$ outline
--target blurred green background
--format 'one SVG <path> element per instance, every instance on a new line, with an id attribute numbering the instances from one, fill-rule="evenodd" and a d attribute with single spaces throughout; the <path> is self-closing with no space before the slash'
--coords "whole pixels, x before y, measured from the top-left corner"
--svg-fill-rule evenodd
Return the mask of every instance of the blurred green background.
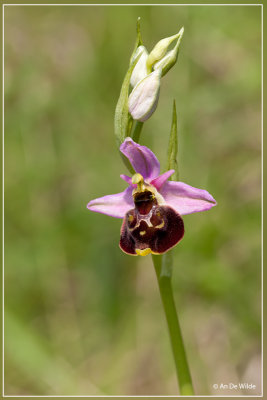
<path id="1" fill-rule="evenodd" d="M 208 190 L 218 202 L 218 206 L 207 212 L 184 216 L 186 235 L 174 251 L 175 261 L 173 284 L 194 383 L 197 394 L 260 394 L 261 336 L 261 214 L 260 210 L 261 162 L 261 7 L 231 6 L 104 6 L 40 6 L 36 7 L 8 6 L 5 10 L 5 280 L 5 394 L 12 395 L 90 395 L 176 395 L 178 391 L 169 340 L 151 257 L 128 257 L 118 248 L 121 220 L 90 212 L 86 208 L 87 202 L 96 197 L 121 191 L 127 186 L 118 176 L 126 171 L 116 149 L 113 128 L 114 110 L 135 40 L 136 19 L 140 15 L 143 40 L 149 51 L 160 38 L 174 34 L 184 25 L 185 32 L 177 65 L 163 78 L 159 104 L 156 112 L 144 127 L 140 143 L 150 146 L 157 155 L 164 171 L 171 120 L 172 100 L 176 98 L 179 129 L 179 159 L 181 180 L 191 185 Z M 239 381 L 256 384 L 254 391 L 215 390 L 212 385 Z"/>

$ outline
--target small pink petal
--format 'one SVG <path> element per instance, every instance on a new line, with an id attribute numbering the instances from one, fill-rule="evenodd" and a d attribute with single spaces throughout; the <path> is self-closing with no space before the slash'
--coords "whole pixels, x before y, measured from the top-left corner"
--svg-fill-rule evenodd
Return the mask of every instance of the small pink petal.
<path id="1" fill-rule="evenodd" d="M 164 173 L 151 181 L 150 183 L 159 191 L 162 186 L 169 178 L 169 177 L 176 171 L 172 169 Z"/>
<path id="2" fill-rule="evenodd" d="M 133 188 L 137 186 L 137 185 L 132 183 L 132 178 L 126 175 L 122 174 L 119 176 L 131 186 L 133 187 Z"/>
<path id="3" fill-rule="evenodd" d="M 134 204 L 132 196 L 132 188 L 128 187 L 126 190 L 120 193 L 109 195 L 99 198 L 93 200 L 88 203 L 87 208 L 92 211 L 101 213 L 117 218 L 124 218 L 125 214 L 131 209 L 134 208 Z"/>
<path id="4" fill-rule="evenodd" d="M 120 145 L 120 150 L 129 160 L 133 167 L 135 171 L 143 176 L 145 180 L 151 180 L 155 178 L 159 175 L 160 169 L 160 164 L 158 160 L 154 154 L 150 149 L 145 146 L 142 146 L 136 143 L 129 137 Z"/>
<path id="5" fill-rule="evenodd" d="M 211 208 L 217 204 L 214 198 L 205 190 L 199 189 L 186 184 L 182 182 L 167 181 L 162 187 L 160 193 L 163 197 L 168 205 L 172 206 L 180 215 L 183 215 L 207 210 Z"/>

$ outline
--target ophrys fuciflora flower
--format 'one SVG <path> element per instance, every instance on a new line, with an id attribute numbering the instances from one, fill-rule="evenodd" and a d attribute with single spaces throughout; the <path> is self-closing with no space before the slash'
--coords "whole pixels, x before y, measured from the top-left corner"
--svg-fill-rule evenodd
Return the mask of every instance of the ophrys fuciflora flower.
<path id="1" fill-rule="evenodd" d="M 151 150 L 134 142 L 131 138 L 126 138 L 120 147 L 120 151 L 127 157 L 136 173 L 132 177 L 121 175 L 122 179 L 128 183 L 128 188 L 120 193 L 109 195 L 90 201 L 86 207 L 90 210 L 118 218 L 123 218 L 120 240 L 120 248 L 126 253 L 132 255 L 162 254 L 173 248 L 184 236 L 184 225 L 182 215 L 208 210 L 217 204 L 215 200 L 206 190 L 196 188 L 182 182 L 168 180 L 175 171 L 170 170 L 160 175 L 160 164 L 157 158 Z"/>

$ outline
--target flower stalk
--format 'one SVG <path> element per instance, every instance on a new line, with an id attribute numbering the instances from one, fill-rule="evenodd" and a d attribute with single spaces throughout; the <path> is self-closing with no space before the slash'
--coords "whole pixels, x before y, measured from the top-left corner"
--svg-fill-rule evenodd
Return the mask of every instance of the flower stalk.
<path id="1" fill-rule="evenodd" d="M 176 372 L 181 395 L 192 395 L 194 394 L 191 376 L 187 359 L 177 312 L 174 300 L 172 285 L 173 254 L 172 250 L 160 256 L 161 255 L 152 255 L 152 259 L 156 274 L 161 298 L 168 326 L 172 350 L 176 368 Z M 178 135 L 177 122 L 176 105 L 174 100 L 173 104 L 172 121 L 168 149 L 168 162 L 167 169 L 175 169 L 175 179 L 179 180 L 179 175 L 177 158 L 178 154 Z"/>
<path id="2" fill-rule="evenodd" d="M 133 131 L 132 137 L 135 142 L 138 143 L 139 143 L 139 141 L 141 133 L 143 126 L 144 123 L 140 121 L 136 121 Z"/>
<path id="3" fill-rule="evenodd" d="M 161 298 L 167 322 L 176 369 L 177 377 L 179 383 L 180 395 L 194 395 L 192 381 L 188 364 L 184 345 L 180 326 L 177 314 L 174 300 L 170 274 L 163 273 L 162 262 L 163 255 L 152 255 L 152 258 L 156 274 Z"/>

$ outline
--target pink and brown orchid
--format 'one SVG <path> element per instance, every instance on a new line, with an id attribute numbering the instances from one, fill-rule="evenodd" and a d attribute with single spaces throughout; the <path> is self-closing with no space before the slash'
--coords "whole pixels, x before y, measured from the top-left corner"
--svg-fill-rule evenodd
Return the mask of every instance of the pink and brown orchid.
<path id="1" fill-rule="evenodd" d="M 145 146 L 141 146 L 128 137 L 120 146 L 120 151 L 127 157 L 136 173 L 132 177 L 121 175 L 122 179 L 128 183 L 128 188 L 120 193 L 109 195 L 92 200 L 88 203 L 87 208 L 92 211 L 101 213 L 118 218 L 123 218 L 120 241 L 120 248 L 126 253 L 132 255 L 162 254 L 173 248 L 184 236 L 184 225 L 182 215 L 208 210 L 217 204 L 215 200 L 206 190 L 196 188 L 182 182 L 168 180 L 175 171 L 170 170 L 160 175 L 160 164 L 157 158 L 151 150 Z"/>

